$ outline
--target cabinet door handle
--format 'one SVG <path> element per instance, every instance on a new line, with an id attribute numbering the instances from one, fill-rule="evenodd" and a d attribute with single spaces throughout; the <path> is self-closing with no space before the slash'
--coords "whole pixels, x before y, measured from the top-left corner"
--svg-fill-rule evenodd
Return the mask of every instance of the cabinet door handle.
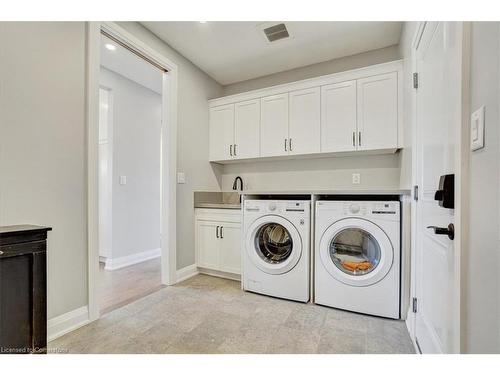
<path id="1" fill-rule="evenodd" d="M 217 226 L 216 229 L 216 238 L 219 238 L 219 226 Z"/>
<path id="2" fill-rule="evenodd" d="M 230 155 L 232 158 L 233 154 L 233 145 L 230 145 Z"/>
<path id="3" fill-rule="evenodd" d="M 284 144 L 284 148 L 286 152 L 287 150 L 287 140 L 285 137 Z"/>
<path id="4" fill-rule="evenodd" d="M 223 226 L 221 226 L 220 229 L 220 238 L 224 238 L 223 235 Z"/>
<path id="5" fill-rule="evenodd" d="M 353 147 L 357 146 L 355 144 L 355 133 L 353 130 L 352 137 L 352 141 Z"/>
<path id="6" fill-rule="evenodd" d="M 234 156 L 237 156 L 237 146 L 235 143 L 233 148 L 234 154 Z"/>
<path id="7" fill-rule="evenodd" d="M 361 130 L 358 134 L 358 145 L 361 146 L 362 145 L 361 138 Z"/>
<path id="8" fill-rule="evenodd" d="M 293 139 L 289 138 L 289 150 L 292 151 L 293 151 L 292 148 L 292 140 Z"/>

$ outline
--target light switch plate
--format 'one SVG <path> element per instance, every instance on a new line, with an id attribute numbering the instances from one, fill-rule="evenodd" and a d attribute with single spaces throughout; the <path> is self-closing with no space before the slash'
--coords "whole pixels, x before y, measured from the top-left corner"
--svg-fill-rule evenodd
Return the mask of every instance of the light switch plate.
<path id="1" fill-rule="evenodd" d="M 355 184 L 360 184 L 360 174 L 358 173 L 353 173 L 352 176 L 352 183 Z"/>
<path id="2" fill-rule="evenodd" d="M 119 177 L 119 181 L 120 185 L 126 185 L 127 183 L 127 176 L 122 175 L 122 176 Z"/>
<path id="3" fill-rule="evenodd" d="M 186 182 L 185 177 L 185 173 L 183 172 L 178 172 L 177 175 L 177 183 L 180 184 L 185 184 Z"/>
<path id="4" fill-rule="evenodd" d="M 470 134 L 471 150 L 474 151 L 480 149 L 484 147 L 484 140 L 485 118 L 485 107 L 483 106 L 471 114 L 471 123 Z"/>

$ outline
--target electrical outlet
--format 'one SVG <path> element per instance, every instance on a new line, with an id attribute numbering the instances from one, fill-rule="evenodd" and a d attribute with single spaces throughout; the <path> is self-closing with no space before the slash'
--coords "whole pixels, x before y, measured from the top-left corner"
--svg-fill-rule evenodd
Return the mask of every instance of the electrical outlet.
<path id="1" fill-rule="evenodd" d="M 360 184 L 360 174 L 358 173 L 353 173 L 352 176 L 352 184 Z"/>
<path id="2" fill-rule="evenodd" d="M 127 176 L 121 175 L 119 178 L 119 184 L 122 185 L 126 185 L 127 183 Z"/>

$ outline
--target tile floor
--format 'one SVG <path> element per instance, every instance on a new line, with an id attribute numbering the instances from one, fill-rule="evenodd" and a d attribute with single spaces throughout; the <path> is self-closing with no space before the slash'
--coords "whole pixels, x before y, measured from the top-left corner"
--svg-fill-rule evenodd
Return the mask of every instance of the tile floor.
<path id="1" fill-rule="evenodd" d="M 130 304 L 104 315 L 101 319 L 49 343 L 49 350 L 67 351 L 71 353 L 415 353 L 403 322 L 351 313 L 320 306 L 287 301 L 242 291 L 238 282 L 203 275 L 199 275 L 177 285 L 164 288 Z"/>

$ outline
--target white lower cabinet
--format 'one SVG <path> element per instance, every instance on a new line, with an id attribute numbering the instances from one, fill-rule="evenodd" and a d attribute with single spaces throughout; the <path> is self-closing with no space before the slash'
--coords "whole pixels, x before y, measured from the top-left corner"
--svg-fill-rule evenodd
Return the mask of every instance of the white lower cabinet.
<path id="1" fill-rule="evenodd" d="M 240 211 L 236 210 L 214 209 L 196 209 L 195 214 L 195 225 L 196 259 L 197 266 L 206 269 L 239 275 L 241 272 L 241 222 Z"/>

